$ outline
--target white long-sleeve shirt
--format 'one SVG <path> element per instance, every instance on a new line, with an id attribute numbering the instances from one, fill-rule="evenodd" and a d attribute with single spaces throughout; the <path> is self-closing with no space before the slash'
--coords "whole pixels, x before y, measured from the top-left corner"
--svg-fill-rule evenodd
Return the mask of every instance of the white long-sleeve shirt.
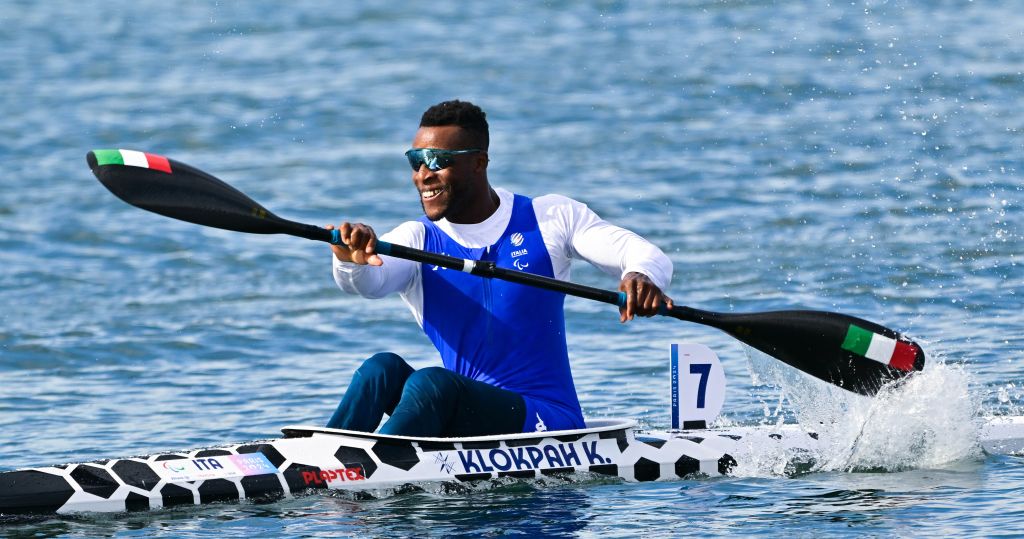
<path id="1" fill-rule="evenodd" d="M 628 272 L 637 272 L 647 275 L 662 291 L 666 290 L 671 280 L 673 269 L 671 261 L 660 249 L 634 233 L 606 222 L 584 204 L 561 195 L 549 194 L 532 199 L 532 203 L 539 229 L 551 260 L 555 279 L 570 280 L 572 258 L 584 259 L 606 273 L 620 279 Z M 334 280 L 343 291 L 369 298 L 380 298 L 397 291 L 410 309 L 419 325 L 423 326 L 423 293 L 420 263 L 382 255 L 383 265 L 373 266 L 342 262 L 332 255 Z M 468 248 L 480 248 L 493 245 L 504 233 L 511 219 L 514 194 L 504 189 L 495 188 L 501 202 L 495 213 L 479 224 L 456 224 L 443 219 L 436 222 L 437 226 L 454 240 Z M 422 249 L 425 233 L 423 223 L 409 220 L 379 238 L 394 244 Z"/>

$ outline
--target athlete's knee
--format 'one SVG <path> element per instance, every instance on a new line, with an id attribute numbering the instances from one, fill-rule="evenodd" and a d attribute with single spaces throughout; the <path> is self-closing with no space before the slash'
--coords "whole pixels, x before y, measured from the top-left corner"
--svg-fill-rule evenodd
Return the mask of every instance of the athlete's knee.
<path id="1" fill-rule="evenodd" d="M 376 354 L 365 360 L 361 366 L 356 371 L 359 375 L 368 379 L 375 379 L 413 369 L 398 355 L 390 352 L 383 352 Z"/>
<path id="2" fill-rule="evenodd" d="M 457 387 L 456 374 L 442 367 L 427 367 L 416 371 L 410 376 L 406 383 L 406 391 L 411 391 L 421 395 L 437 394 L 444 395 L 454 395 L 458 389 Z"/>

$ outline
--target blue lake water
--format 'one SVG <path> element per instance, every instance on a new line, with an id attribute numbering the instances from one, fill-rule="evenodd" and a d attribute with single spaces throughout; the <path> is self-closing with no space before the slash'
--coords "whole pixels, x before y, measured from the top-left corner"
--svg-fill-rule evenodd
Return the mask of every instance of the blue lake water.
<path id="1" fill-rule="evenodd" d="M 384 231 L 421 213 L 403 154 L 425 107 L 450 97 L 472 100 L 487 110 L 491 126 L 491 182 L 531 196 L 555 191 L 584 201 L 608 220 L 629 227 L 661 246 L 676 264 L 670 294 L 680 303 L 724 312 L 804 308 L 851 313 L 906 332 L 924 344 L 930 360 L 925 375 L 867 428 L 896 437 L 923 424 L 941 434 L 910 455 L 881 443 L 855 456 L 827 455 L 815 471 L 794 476 L 770 456 L 728 478 L 654 484 L 526 483 L 457 494 L 419 493 L 368 500 L 319 495 L 276 503 L 5 524 L 0 535 L 224 537 L 550 534 L 555 535 L 983 535 L 1019 532 L 1023 516 L 1024 459 L 982 454 L 961 426 L 979 415 L 1020 414 L 1024 395 L 1022 159 L 1024 148 L 1024 17 L 1015 3 L 1003 1 L 814 1 L 531 2 L 492 3 L 292 2 L 6 2 L 0 5 L 0 160 L 0 470 L 271 437 L 285 424 L 325 422 L 362 358 L 389 349 L 420 366 L 436 364 L 435 353 L 398 298 L 373 301 L 343 295 L 334 285 L 326 246 L 289 237 L 243 235 L 176 222 L 132 208 L 112 196 L 90 176 L 83 157 L 92 148 L 125 147 L 163 154 L 216 174 L 284 217 L 318 224 L 357 219 Z M 668 349 L 675 342 L 703 342 L 718 352 L 730 377 L 723 423 L 752 424 L 874 406 L 805 381 L 714 330 L 663 318 L 620 324 L 614 308 L 570 298 L 567 303 L 570 354 L 586 416 L 633 417 L 651 429 L 668 427 Z M 581 262 L 573 280 L 609 289 L 617 282 Z"/>

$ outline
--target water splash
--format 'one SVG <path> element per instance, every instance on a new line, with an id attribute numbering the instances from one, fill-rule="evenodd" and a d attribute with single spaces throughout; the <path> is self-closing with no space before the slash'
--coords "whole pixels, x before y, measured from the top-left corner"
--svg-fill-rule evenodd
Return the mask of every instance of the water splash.
<path id="1" fill-rule="evenodd" d="M 958 461 L 981 458 L 982 453 L 979 441 L 979 402 L 969 390 L 969 376 L 961 367 L 933 361 L 926 370 L 911 377 L 899 385 L 884 388 L 874 398 L 857 395 L 812 378 L 757 351 L 749 350 L 748 358 L 754 384 L 769 384 L 779 387 L 791 409 L 787 410 L 802 428 L 818 434 L 819 446 L 815 451 L 780 455 L 762 455 L 759 459 L 760 471 L 775 475 L 791 475 L 805 471 L 898 471 L 911 469 L 943 467 Z M 775 412 L 776 417 L 788 415 Z"/>

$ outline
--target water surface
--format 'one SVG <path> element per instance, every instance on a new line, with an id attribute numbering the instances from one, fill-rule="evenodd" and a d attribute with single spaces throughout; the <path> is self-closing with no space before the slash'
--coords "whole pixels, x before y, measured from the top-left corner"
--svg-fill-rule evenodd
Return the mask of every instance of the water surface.
<path id="1" fill-rule="evenodd" d="M 793 477 L 775 462 L 732 478 L 659 484 L 522 484 L 455 494 L 419 493 L 369 501 L 319 495 L 270 505 L 194 509 L 115 517 L 60 519 L 4 526 L 10 535 L 162 536 L 560 534 L 632 536 L 639 531 L 672 534 L 1010 534 L 1019 529 L 1022 463 L 1018 457 L 988 457 L 974 449 L 962 423 L 973 415 L 1020 413 L 1023 381 L 1020 304 L 1024 286 L 1020 167 L 1024 49 L 1024 20 L 1013 2 L 691 2 L 516 3 L 499 9 L 487 3 L 438 2 L 413 8 L 382 1 L 325 6 L 316 2 L 111 2 L 89 7 L 74 2 L 9 2 L 0 7 L 1 80 L 0 306 L 0 469 L 94 459 L 274 436 L 283 424 L 324 422 L 361 359 L 382 349 L 398 352 L 420 367 L 437 363 L 433 351 L 398 298 L 370 301 L 343 295 L 333 285 L 326 246 L 291 238 L 249 236 L 176 222 L 128 207 L 92 180 L 83 156 L 91 148 L 125 147 L 157 152 L 215 173 L 283 216 L 316 224 L 360 219 L 384 231 L 420 213 L 403 154 L 425 107 L 453 96 L 483 105 L 492 125 L 490 181 L 530 196 L 556 192 L 582 200 L 606 218 L 637 231 L 662 247 L 676 265 L 671 294 L 678 302 L 718 311 L 803 308 L 844 311 L 905 331 L 925 344 L 932 367 L 944 363 L 904 402 L 923 403 L 915 413 L 885 415 L 877 428 L 911 435 L 924 416 L 945 433 L 921 456 L 886 453 L 887 443 L 857 456 L 828 455 L 828 466 Z M 772 422 L 840 410 L 846 398 L 783 373 L 784 390 L 760 382 L 780 379 L 766 361 L 714 330 L 663 318 L 619 325 L 614 309 L 572 298 L 567 303 L 570 353 L 586 415 L 632 417 L 655 429 L 668 426 L 667 349 L 672 342 L 702 342 L 719 352 L 730 379 L 724 423 Z M 614 289 L 616 280 L 580 264 L 573 275 L 580 282 Z M 872 406 L 854 402 L 853 421 Z"/>

